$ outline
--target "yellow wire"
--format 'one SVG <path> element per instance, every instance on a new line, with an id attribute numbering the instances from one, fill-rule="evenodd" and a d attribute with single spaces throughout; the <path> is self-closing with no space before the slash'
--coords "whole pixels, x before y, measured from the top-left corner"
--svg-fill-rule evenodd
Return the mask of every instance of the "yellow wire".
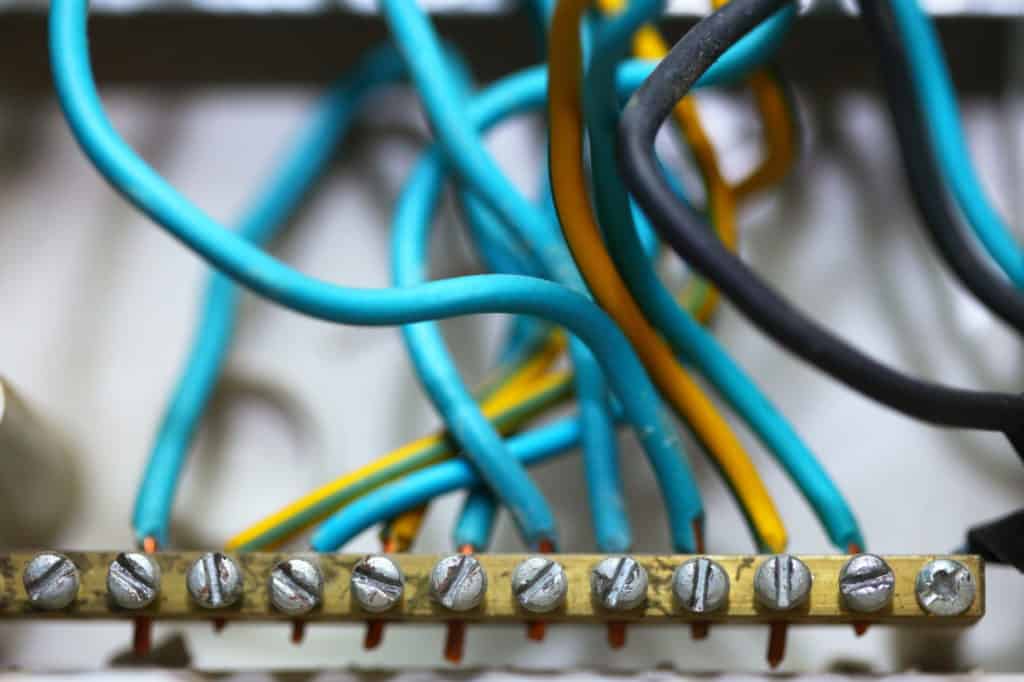
<path id="1" fill-rule="evenodd" d="M 756 105 L 763 123 L 765 151 L 761 164 L 742 180 L 733 186 L 732 190 L 738 200 L 746 199 L 751 195 L 778 183 L 789 173 L 796 159 L 797 149 L 796 128 L 787 96 L 776 77 L 764 69 L 753 73 L 748 79 L 748 83 L 754 93 Z"/>
<path id="2" fill-rule="evenodd" d="M 657 385 L 679 414 L 686 419 L 717 462 L 745 510 L 760 541 L 773 551 L 779 551 L 786 545 L 786 532 L 773 501 L 738 438 L 707 396 L 677 361 L 673 352 L 647 320 L 631 295 L 605 248 L 600 229 L 592 212 L 583 162 L 583 114 L 580 101 L 582 61 L 579 33 L 580 21 L 593 0 L 560 0 L 555 13 L 549 45 L 549 116 L 552 189 L 565 236 L 576 261 L 594 296 L 612 316 L 630 339 Z"/>
<path id="3" fill-rule="evenodd" d="M 310 508 L 369 477 L 396 466 L 428 449 L 443 446 L 437 456 L 423 461 L 419 469 L 453 457 L 456 451 L 453 443 L 449 440 L 445 431 L 438 432 L 415 440 L 356 470 L 343 475 L 309 493 L 237 534 L 228 541 L 227 549 L 235 549 L 245 546 L 277 527 L 286 524 L 294 517 L 301 515 Z M 568 389 L 572 376 L 566 371 L 550 371 L 530 384 L 529 388 L 521 392 L 519 402 L 511 406 L 501 407 L 506 399 L 486 401 L 481 407 L 485 415 L 493 420 L 524 403 L 551 391 Z M 333 513 L 333 508 L 327 510 L 294 532 L 266 547 L 278 546 L 305 528 Z M 511 423 L 502 430 L 506 432 L 519 427 L 522 423 Z"/>

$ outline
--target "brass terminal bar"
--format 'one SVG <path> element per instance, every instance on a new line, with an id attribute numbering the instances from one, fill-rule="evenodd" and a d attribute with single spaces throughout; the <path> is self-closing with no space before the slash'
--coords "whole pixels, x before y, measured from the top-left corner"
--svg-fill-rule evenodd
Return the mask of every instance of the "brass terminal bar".
<path id="1" fill-rule="evenodd" d="M 756 603 L 753 580 L 758 565 L 767 557 L 752 555 L 709 556 L 722 566 L 730 578 L 731 587 L 727 605 L 714 614 L 696 616 L 677 606 L 672 589 L 673 573 L 690 555 L 633 555 L 650 575 L 647 603 L 631 612 L 606 613 L 591 598 L 590 572 L 603 555 L 546 555 L 564 565 L 569 586 L 564 606 L 543 616 L 547 623 L 578 623 L 631 622 L 649 624 L 677 624 L 693 622 L 734 623 L 846 624 L 867 622 L 894 625 L 969 625 L 979 620 L 985 612 L 984 561 L 978 556 L 883 556 L 896 577 L 892 603 L 881 611 L 867 615 L 850 612 L 841 603 L 838 577 L 849 556 L 798 556 L 809 568 L 814 578 L 809 599 L 803 606 L 788 612 L 770 612 Z M 294 618 L 274 610 L 267 595 L 270 570 L 280 561 L 298 556 L 313 559 L 319 565 L 324 581 L 322 605 L 301 619 L 310 622 L 363 622 L 377 619 L 395 622 L 439 622 L 451 620 L 454 614 L 434 602 L 429 592 L 429 575 L 439 555 L 391 554 L 406 577 L 404 596 L 392 610 L 376 614 L 363 611 L 349 593 L 352 566 L 364 555 L 340 554 L 327 555 L 271 553 L 226 554 L 238 562 L 244 577 L 244 597 L 233 607 L 207 610 L 194 603 L 187 592 L 185 575 L 200 552 L 164 552 L 153 555 L 163 572 L 159 597 L 149 607 L 134 611 L 118 609 L 107 596 L 106 573 L 117 552 L 61 552 L 73 561 L 80 573 L 81 585 L 71 605 L 59 611 L 38 610 L 29 603 L 21 575 L 34 553 L 0 554 L 0 619 L 131 619 L 141 616 L 166 620 L 288 621 Z M 956 559 L 972 573 L 977 594 L 967 611 L 955 616 L 934 616 L 921 609 L 915 594 L 915 578 L 928 561 L 944 558 Z M 488 575 L 488 588 L 483 603 L 474 610 L 458 614 L 458 619 L 479 623 L 523 622 L 537 617 L 519 608 L 511 591 L 511 574 L 526 555 L 482 554 L 477 557 Z"/>

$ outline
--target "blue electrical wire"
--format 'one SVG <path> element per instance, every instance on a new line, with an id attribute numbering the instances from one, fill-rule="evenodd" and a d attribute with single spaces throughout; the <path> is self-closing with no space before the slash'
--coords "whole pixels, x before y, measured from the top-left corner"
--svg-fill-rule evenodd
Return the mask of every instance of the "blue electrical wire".
<path id="1" fill-rule="evenodd" d="M 529 278 L 498 276 L 467 277 L 433 283 L 410 290 L 354 290 L 310 278 L 285 265 L 231 233 L 181 196 L 132 151 L 113 129 L 103 111 L 90 70 L 86 37 L 87 0 L 54 0 L 50 14 L 50 56 L 58 97 L 73 134 L 99 171 L 131 202 L 206 260 L 258 294 L 294 310 L 322 319 L 353 324 L 395 325 L 406 322 L 488 312 L 519 312 L 536 315 L 571 328 L 591 344 L 637 428 L 646 449 L 658 446 L 651 442 L 664 415 L 652 407 L 653 388 L 618 329 L 588 301 L 550 283 Z M 728 53 L 702 78 L 700 86 L 734 82 L 772 53 L 780 32 L 768 21 Z M 508 92 L 517 92 L 518 102 L 509 111 L 541 105 L 547 78 L 543 68 L 533 68 L 502 81 Z M 628 94 L 652 71 L 651 63 L 632 61 L 624 63 L 618 75 L 620 89 Z M 682 517 L 700 518 L 699 499 L 695 496 L 679 495 Z M 693 544 L 688 522 L 674 529 L 674 544 Z M 669 482 L 685 492 L 686 483 Z"/>
<path id="2" fill-rule="evenodd" d="M 459 489 L 476 487 L 483 484 L 483 480 L 467 461 L 456 458 L 411 473 L 397 481 L 381 487 L 354 501 L 319 527 L 311 537 L 311 547 L 318 552 L 335 552 L 363 530 L 418 506 L 436 497 Z M 576 419 L 567 418 L 511 437 L 507 442 L 509 454 L 524 466 L 531 466 L 575 447 L 580 439 L 580 426 Z"/>
<path id="3" fill-rule="evenodd" d="M 211 275 L 204 297 L 202 310 L 188 360 L 165 411 L 136 499 L 133 523 L 138 542 L 152 536 L 161 547 L 169 543 L 169 527 L 174 498 L 189 449 L 230 347 L 237 316 L 240 291 L 229 278 L 216 271 Z M 320 100 L 312 117 L 287 157 L 239 223 L 238 235 L 256 246 L 265 245 L 285 225 L 304 197 L 324 171 L 362 103 L 377 87 L 395 82 L 405 75 L 404 65 L 393 47 L 387 45 L 372 50 L 345 76 L 338 80 Z"/>
<path id="4" fill-rule="evenodd" d="M 625 53 L 635 30 L 655 17 L 663 5 L 663 0 L 633 0 L 624 12 L 603 23 L 598 31 L 594 56 L 585 81 L 584 100 L 589 138 L 595 202 L 611 255 L 646 316 L 660 329 L 677 353 L 691 361 L 747 423 L 777 458 L 813 508 L 833 543 L 843 551 L 852 545 L 863 547 L 864 543 L 857 522 L 841 494 L 814 456 L 788 423 L 710 334 L 686 312 L 682 310 L 654 272 L 633 227 L 628 194 L 618 175 L 615 137 L 619 114 L 614 83 L 615 66 Z"/>
<path id="5" fill-rule="evenodd" d="M 455 524 L 452 535 L 454 546 L 459 549 L 467 546 L 478 552 L 485 551 L 490 546 L 495 526 L 498 508 L 497 500 L 486 486 L 479 486 L 470 489 L 464 500 Z"/>
<path id="6" fill-rule="evenodd" d="M 520 235 L 536 256 L 544 274 L 580 292 L 587 291 L 558 229 L 516 190 L 486 152 L 467 112 L 465 79 L 449 77 L 445 65 L 448 58 L 425 13 L 414 2 L 382 0 L 385 13 L 419 91 L 443 152 L 464 180 L 471 175 L 468 188 Z M 480 442 L 461 442 L 476 462 L 506 458 L 499 445 L 500 438 L 461 383 L 435 325 L 421 324 L 406 331 L 407 345 L 413 357 L 420 377 L 448 420 L 452 415 L 475 423 Z M 588 480 L 617 473 L 617 445 L 607 389 L 598 364 L 580 341 L 570 337 L 569 349 L 583 425 L 585 460 L 589 469 Z M 613 521 L 610 517 L 624 508 L 616 505 L 603 506 L 601 496 L 622 486 L 617 480 L 603 481 L 592 504 L 608 511 L 595 517 L 595 522 L 612 522 L 614 527 L 597 529 L 598 536 L 629 541 L 628 525 L 624 516 Z M 537 516 L 548 508 L 544 499 L 524 474 L 522 480 L 510 479 L 494 494 L 507 498 L 518 492 L 520 504 L 528 504 Z M 421 282 L 422 278 L 397 277 L 397 283 L 404 286 Z M 396 249 L 410 242 L 395 228 Z M 608 551 L 625 551 L 629 546 L 617 544 Z M 553 519 L 547 540 L 555 541 Z M 474 199 L 469 200 L 470 211 L 475 209 Z M 603 459 L 599 466 L 589 465 Z M 490 438 L 483 440 L 485 429 Z"/>
<path id="7" fill-rule="evenodd" d="M 675 548 L 693 548 L 692 522 L 702 517 L 699 494 L 670 433 L 669 417 L 660 408 L 657 393 L 622 333 L 591 301 L 552 282 L 520 276 L 492 275 L 455 278 L 406 289 L 367 290 L 341 287 L 301 274 L 224 228 L 178 193 L 156 173 L 117 135 L 103 111 L 90 69 L 86 32 L 88 0 L 53 0 L 50 15 L 50 57 L 59 101 L 74 136 L 101 173 L 131 202 L 210 263 L 254 291 L 292 309 L 325 320 L 349 324 L 392 325 L 481 313 L 518 313 L 535 315 L 566 327 L 586 342 L 602 365 L 646 452 L 652 457 L 669 508 Z M 532 69 L 504 81 L 504 92 L 515 92 L 514 105 L 502 108 L 506 112 L 531 104 L 529 84 L 535 86 L 534 101 L 542 98 L 546 79 L 543 69 Z"/>
<path id="8" fill-rule="evenodd" d="M 914 77 L 915 96 L 926 116 L 930 142 L 952 195 L 978 238 L 992 258 L 1015 285 L 1024 288 L 1024 254 L 1012 231 L 993 207 L 981 185 L 966 145 L 955 94 L 941 46 L 932 22 L 914 0 L 891 0 L 896 22 L 906 47 Z"/>

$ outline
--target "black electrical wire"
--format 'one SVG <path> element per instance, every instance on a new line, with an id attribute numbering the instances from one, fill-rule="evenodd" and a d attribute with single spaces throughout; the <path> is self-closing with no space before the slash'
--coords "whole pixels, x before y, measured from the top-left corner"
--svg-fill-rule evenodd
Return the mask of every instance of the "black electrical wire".
<path id="1" fill-rule="evenodd" d="M 701 217 L 677 200 L 661 174 L 654 153 L 654 137 L 676 102 L 681 99 L 709 66 L 748 31 L 786 4 L 788 0 L 733 0 L 688 31 L 629 101 L 620 122 L 620 166 L 627 185 L 660 234 L 684 260 L 716 285 L 738 309 L 768 335 L 801 358 L 858 391 L 902 413 L 938 425 L 1005 432 L 1019 453 L 1024 452 L 1024 400 L 1021 396 L 952 388 L 911 377 L 870 357 L 805 315 L 772 289 L 716 238 Z"/>
<path id="2" fill-rule="evenodd" d="M 861 18 L 875 44 L 881 62 L 879 66 L 898 138 L 906 174 L 916 206 L 931 239 L 942 257 L 968 290 L 989 309 L 1018 331 L 1024 334 L 1024 295 L 1007 279 L 997 272 L 981 257 L 964 232 L 959 214 L 954 213 L 928 137 L 929 133 L 923 113 L 914 94 L 913 77 L 908 55 L 899 33 L 890 0 L 861 0 Z"/>

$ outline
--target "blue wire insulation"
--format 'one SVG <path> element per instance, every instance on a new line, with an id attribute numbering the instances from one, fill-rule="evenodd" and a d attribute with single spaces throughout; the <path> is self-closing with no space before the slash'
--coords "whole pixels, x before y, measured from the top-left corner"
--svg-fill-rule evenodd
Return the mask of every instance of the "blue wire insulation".
<path id="1" fill-rule="evenodd" d="M 190 447 L 229 350 L 236 322 L 240 291 L 229 278 L 215 270 L 207 286 L 190 354 L 167 407 L 153 446 L 137 495 L 133 520 L 137 541 L 153 537 L 161 547 L 169 545 L 169 527 L 174 499 Z M 363 101 L 377 86 L 395 82 L 404 76 L 404 64 L 389 44 L 373 50 L 356 65 L 351 72 L 336 82 L 318 103 L 311 120 L 297 139 L 292 150 L 240 222 L 237 234 L 253 244 L 263 246 L 284 226 L 309 190 L 325 170 Z"/>
<path id="2" fill-rule="evenodd" d="M 233 234 L 187 200 L 156 173 L 118 136 L 103 112 L 90 69 L 86 29 L 88 0 L 53 0 L 50 15 L 50 56 L 58 97 L 73 134 L 99 171 L 131 202 L 210 263 L 255 292 L 299 312 L 325 320 L 358 325 L 393 325 L 481 313 L 518 313 L 535 315 L 566 327 L 586 342 L 600 361 L 644 447 L 655 463 L 672 518 L 673 544 L 678 548 L 694 548 L 691 523 L 701 518 L 700 496 L 671 433 L 670 419 L 660 407 L 658 395 L 625 337 L 605 314 L 588 299 L 552 282 L 522 276 L 486 275 L 448 279 L 405 289 L 366 290 L 338 286 L 304 275 Z M 547 80 L 543 69 L 532 69 L 501 81 L 502 86 L 486 91 L 492 96 L 477 104 L 498 104 L 490 114 L 505 114 L 542 103 Z M 512 96 L 506 102 L 497 95 Z"/>
<path id="3" fill-rule="evenodd" d="M 1024 254 L 1011 229 L 993 207 L 981 184 L 967 148 L 955 93 L 941 45 L 932 22 L 915 0 L 892 0 L 896 23 L 905 43 L 914 77 L 915 94 L 921 107 L 925 113 L 931 144 L 952 195 L 978 238 L 992 258 L 1016 286 L 1024 288 Z"/>
<path id="4" fill-rule="evenodd" d="M 396 247 L 401 247 L 404 253 L 396 255 L 396 259 L 407 260 L 410 268 L 423 261 L 434 211 L 438 202 L 444 174 L 443 156 L 437 147 L 433 147 L 422 157 L 407 182 L 400 197 L 394 224 Z M 654 425 L 659 434 L 638 432 L 662 484 L 672 526 L 674 542 L 683 542 L 683 533 L 691 533 L 687 541 L 692 541 L 692 529 L 681 528 L 686 523 L 691 523 L 699 517 L 687 516 L 699 507 L 693 506 L 690 495 L 696 494 L 696 487 L 675 442 L 664 438 L 674 438 L 674 433 L 666 422 Z M 663 419 L 667 419 L 655 395 L 644 394 L 645 407 Z M 412 330 L 419 334 L 427 333 L 426 325 L 415 325 Z M 636 399 L 636 387 L 625 399 Z M 544 101 L 541 96 L 533 101 L 538 106 Z M 489 90 L 477 102 L 483 104 Z M 508 103 L 518 101 L 520 94 Z M 684 505 L 690 505 L 690 509 L 684 509 Z"/>
<path id="5" fill-rule="evenodd" d="M 353 324 L 394 325 L 414 320 L 490 312 L 525 312 L 571 327 L 591 344 L 613 383 L 624 391 L 623 404 L 639 422 L 646 418 L 651 424 L 663 417 L 642 406 L 642 395 L 653 389 L 631 352 L 619 352 L 629 345 L 607 317 L 598 313 L 592 304 L 551 283 L 520 277 L 482 276 L 436 282 L 410 291 L 348 289 L 303 275 L 231 233 L 174 190 L 121 139 L 105 116 L 90 69 L 86 29 L 88 0 L 56 0 L 51 3 L 49 43 L 51 62 L 58 98 L 71 129 L 82 148 L 103 175 L 124 197 L 199 255 L 259 295 L 314 318 Z M 775 50 L 780 32 L 778 14 L 742 40 L 702 77 L 699 86 L 733 83 Z M 504 89 L 522 94 L 518 106 L 524 109 L 541 105 L 546 87 L 546 70 L 536 66 L 500 81 Z M 617 75 L 620 92 L 632 92 L 654 68 L 650 61 L 626 61 Z M 636 377 L 636 390 L 627 391 Z"/>
<path id="6" fill-rule="evenodd" d="M 453 530 L 452 538 L 456 548 L 460 548 L 467 546 L 478 552 L 486 551 L 491 544 L 498 511 L 498 504 L 496 499 L 486 486 L 478 486 L 470 489 L 466 495 Z"/>
<path id="7" fill-rule="evenodd" d="M 780 462 L 813 508 L 833 543 L 844 552 L 852 544 L 865 546 L 858 525 L 843 497 L 814 456 L 788 423 L 709 333 L 679 306 L 654 272 L 631 223 L 631 210 L 628 195 L 618 175 L 615 137 L 618 115 L 613 79 L 616 62 L 627 50 L 633 32 L 659 11 L 663 0 L 634 0 L 623 13 L 605 23 L 597 37 L 597 49 L 585 82 L 584 102 L 588 124 L 595 203 L 609 243 L 609 250 L 634 296 L 646 314 L 680 355 L 690 360 L 749 425 Z"/>
<path id="8" fill-rule="evenodd" d="M 455 458 L 414 472 L 394 482 L 376 489 L 348 505 L 329 519 L 316 530 L 311 539 L 311 547 L 318 552 L 335 552 L 365 529 L 402 513 L 441 495 L 460 489 L 477 487 L 483 484 L 481 477 L 466 460 Z M 575 418 L 566 418 L 509 438 L 507 442 L 509 454 L 524 466 L 531 466 L 575 447 L 580 440 L 580 424 Z"/>
<path id="9" fill-rule="evenodd" d="M 446 158 L 488 208 L 514 229 L 536 255 L 545 275 L 582 293 L 587 290 L 555 223 L 546 220 L 543 213 L 523 197 L 487 153 L 466 106 L 466 85 L 463 79 L 444 76 L 447 57 L 429 19 L 416 2 L 383 0 L 382 4 L 390 26 L 407 63 Z M 452 414 L 476 422 L 481 443 L 461 442 L 475 463 L 499 459 L 508 462 L 498 445 L 500 438 L 463 386 L 452 383 L 458 375 L 437 328 L 429 331 L 419 329 L 406 332 L 407 345 L 414 356 L 419 375 L 448 420 Z M 574 369 L 577 398 L 587 409 L 580 415 L 585 419 L 583 448 L 589 453 L 585 460 L 617 459 L 617 445 L 607 392 L 599 364 L 582 345 L 570 338 L 569 353 Z M 530 509 L 539 522 L 548 509 L 545 500 L 524 472 L 521 477 L 507 479 L 503 487 L 491 491 L 505 499 L 517 493 L 523 509 Z M 618 537 L 628 536 L 628 526 L 624 516 L 610 528 L 597 531 L 599 536 Z M 615 461 L 595 468 L 595 476 L 618 473 Z M 608 481 L 597 491 L 602 494 L 622 488 L 618 481 Z M 396 228 L 394 240 L 397 249 L 412 242 Z M 397 277 L 398 285 L 421 283 L 424 277 Z M 609 513 L 594 518 L 602 523 L 623 506 L 609 505 Z M 486 443 L 491 449 L 485 451 L 481 433 L 486 429 L 494 435 Z M 552 517 L 548 540 L 556 542 Z"/>

